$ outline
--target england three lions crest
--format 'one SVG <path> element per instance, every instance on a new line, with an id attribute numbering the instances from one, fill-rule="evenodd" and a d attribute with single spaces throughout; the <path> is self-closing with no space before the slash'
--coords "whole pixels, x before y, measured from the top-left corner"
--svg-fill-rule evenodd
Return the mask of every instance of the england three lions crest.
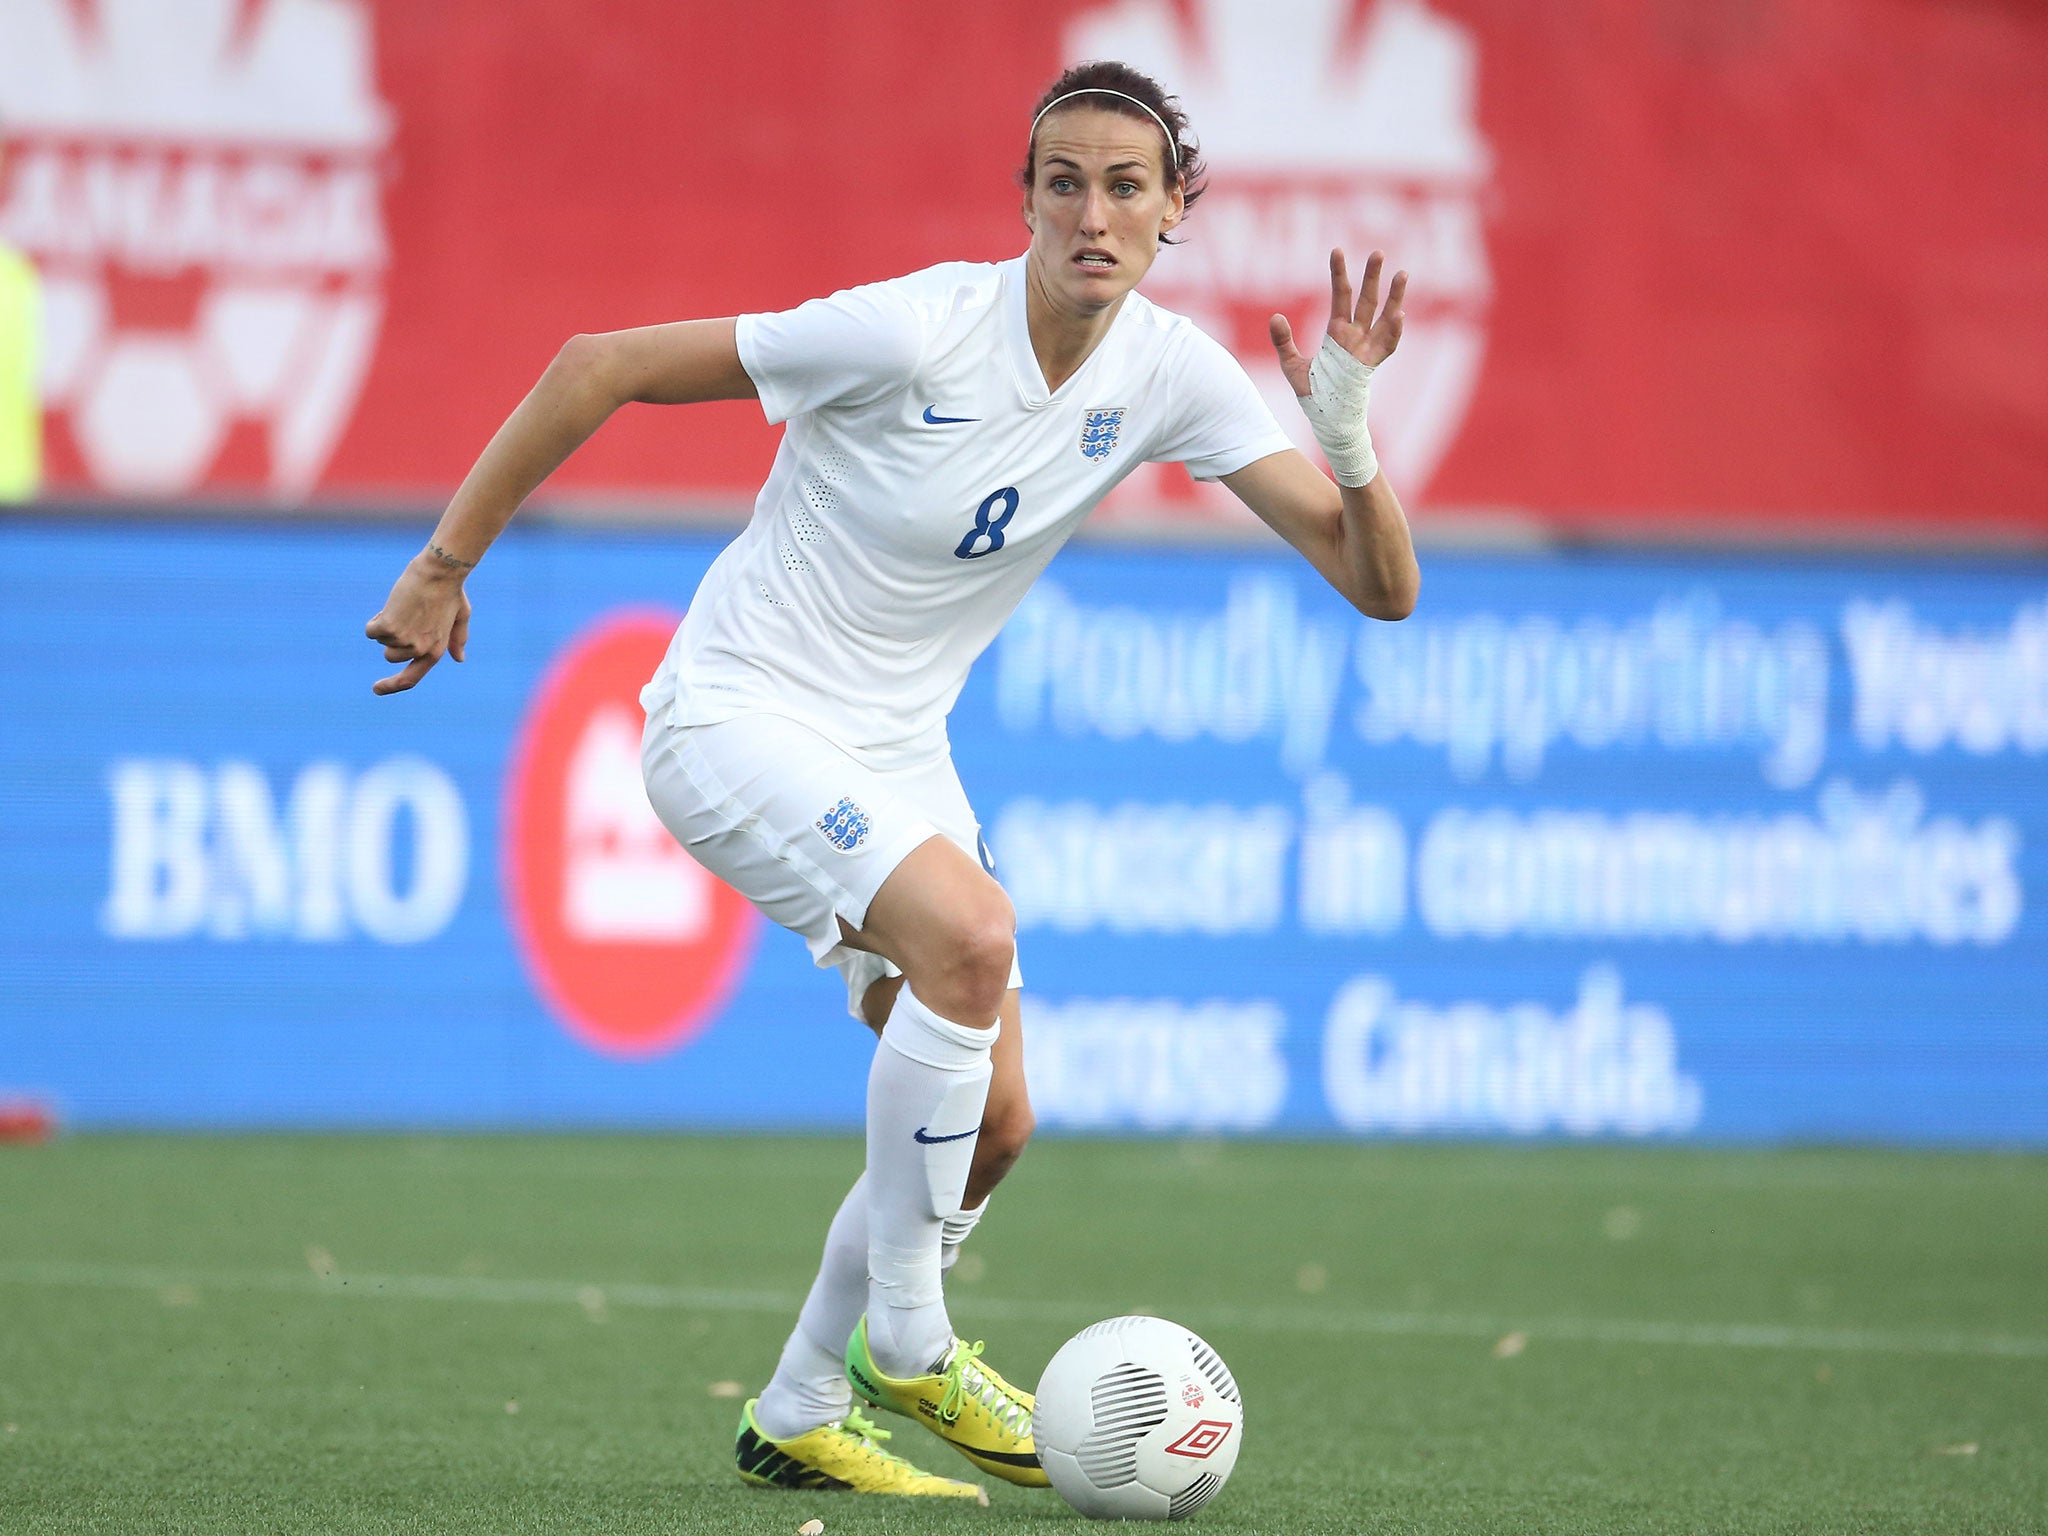
<path id="1" fill-rule="evenodd" d="M 1080 432 L 1079 449 L 1084 458 L 1098 462 L 1106 458 L 1116 447 L 1127 408 L 1116 407 L 1112 408 L 1091 408 L 1085 412 Z"/>
<path id="2" fill-rule="evenodd" d="M 870 819 L 868 813 L 850 798 L 842 798 L 813 824 L 827 841 L 842 852 L 852 853 L 864 843 L 870 831 Z"/>

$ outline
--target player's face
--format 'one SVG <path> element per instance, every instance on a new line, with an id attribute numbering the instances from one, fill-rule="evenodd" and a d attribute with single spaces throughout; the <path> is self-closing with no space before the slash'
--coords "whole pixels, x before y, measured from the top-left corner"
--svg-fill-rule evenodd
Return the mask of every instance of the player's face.
<path id="1" fill-rule="evenodd" d="M 1099 107 L 1065 108 L 1048 116 L 1038 130 L 1034 179 L 1025 201 L 1024 218 L 1032 233 L 1030 259 L 1050 293 L 1083 310 L 1100 309 L 1124 297 L 1145 274 L 1157 254 L 1159 234 L 1177 224 L 1185 209 L 1178 178 L 1169 176 L 1164 163 L 1167 152 L 1158 127 Z"/>

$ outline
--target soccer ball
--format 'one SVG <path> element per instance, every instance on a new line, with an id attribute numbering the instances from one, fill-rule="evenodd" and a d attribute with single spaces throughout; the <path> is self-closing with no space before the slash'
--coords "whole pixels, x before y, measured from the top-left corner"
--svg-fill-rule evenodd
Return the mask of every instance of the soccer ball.
<path id="1" fill-rule="evenodd" d="M 1037 1390 L 1033 1431 L 1040 1460 L 1055 1489 L 1081 1514 L 1100 1519 L 1182 1519 L 1218 1493 L 1236 1464 L 1244 1414 L 1237 1385 L 1217 1353 L 1193 1332 L 1163 1319 L 1133 1315 L 1092 1324 L 1065 1344 L 1046 1367 Z"/>

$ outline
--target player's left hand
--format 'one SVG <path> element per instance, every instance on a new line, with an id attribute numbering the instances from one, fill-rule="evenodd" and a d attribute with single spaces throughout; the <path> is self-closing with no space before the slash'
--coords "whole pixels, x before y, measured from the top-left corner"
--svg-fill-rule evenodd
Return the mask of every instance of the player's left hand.
<path id="1" fill-rule="evenodd" d="M 1402 331 L 1407 274 L 1398 270 L 1392 278 L 1384 308 L 1379 307 L 1379 290 L 1385 255 L 1376 249 L 1369 255 L 1363 275 L 1363 292 L 1356 302 L 1342 249 L 1331 250 L 1331 310 L 1327 334 L 1360 362 L 1376 367 L 1396 351 Z M 1295 346 L 1290 324 L 1284 315 L 1274 314 L 1268 328 L 1284 375 L 1298 397 L 1310 395 L 1310 359 Z"/>

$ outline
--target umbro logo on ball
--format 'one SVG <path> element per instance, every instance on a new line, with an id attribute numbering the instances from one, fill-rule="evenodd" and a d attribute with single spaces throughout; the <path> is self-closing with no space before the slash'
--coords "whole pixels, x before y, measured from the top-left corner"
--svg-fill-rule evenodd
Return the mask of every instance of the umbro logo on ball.
<path id="1" fill-rule="evenodd" d="M 1167 1453 L 1193 1459 L 1206 1459 L 1215 1453 L 1229 1436 L 1234 1425 L 1224 1421 L 1204 1420 L 1195 1425 L 1170 1445 L 1164 1448 Z"/>

